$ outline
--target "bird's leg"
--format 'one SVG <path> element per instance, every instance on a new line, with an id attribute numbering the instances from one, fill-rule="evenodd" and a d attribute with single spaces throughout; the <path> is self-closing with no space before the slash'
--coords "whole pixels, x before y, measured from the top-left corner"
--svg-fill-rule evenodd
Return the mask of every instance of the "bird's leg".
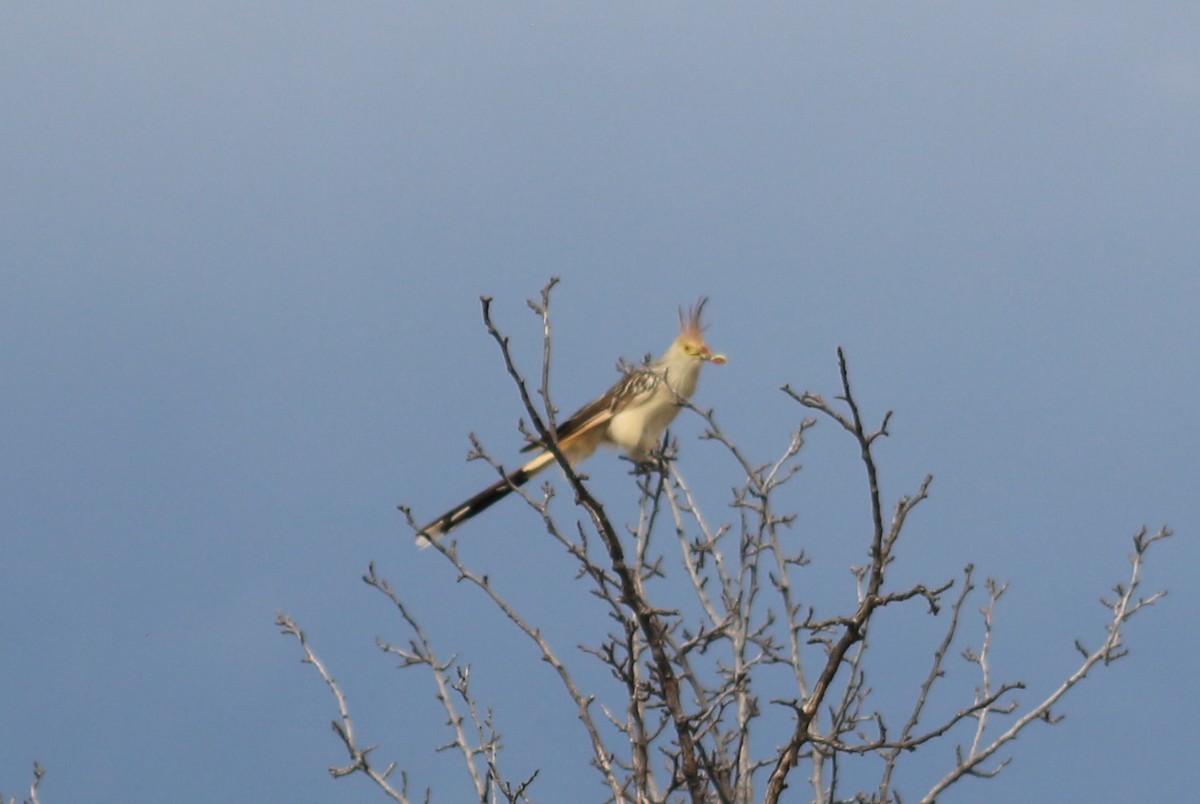
<path id="1" fill-rule="evenodd" d="M 666 474 L 669 464 L 677 459 L 677 450 L 668 437 L 664 436 L 662 444 L 654 449 L 632 453 L 628 457 L 622 456 L 624 460 L 630 461 L 633 466 L 630 473 L 636 476 L 642 475 L 646 476 L 654 474 Z"/>

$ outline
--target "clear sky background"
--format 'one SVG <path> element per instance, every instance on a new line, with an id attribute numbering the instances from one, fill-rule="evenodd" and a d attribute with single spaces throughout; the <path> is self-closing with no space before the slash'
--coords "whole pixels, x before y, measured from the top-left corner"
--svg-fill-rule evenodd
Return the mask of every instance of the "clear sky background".
<path id="1" fill-rule="evenodd" d="M 711 343 L 732 361 L 705 374 L 698 397 L 755 458 L 773 458 L 803 414 L 777 386 L 836 393 L 835 347 L 845 346 L 866 412 L 897 411 L 880 456 L 889 500 L 936 476 L 930 500 L 914 516 L 898 573 L 933 583 L 967 564 L 1013 585 L 1000 610 L 996 674 L 1028 681 L 1027 702 L 1046 694 L 1077 663 L 1072 641 L 1099 642 L 1106 613 L 1095 600 L 1126 573 L 1131 533 L 1168 522 L 1180 535 L 1151 555 L 1145 582 L 1172 595 L 1130 627 L 1131 657 L 1099 673 L 1065 701 L 1066 721 L 1027 733 L 999 780 L 966 782 L 947 801 L 1173 801 L 1193 795 L 1196 736 L 1197 399 L 1200 395 L 1200 8 L 1188 3 L 308 3 L 0 4 L 0 791 L 20 793 L 35 758 L 48 768 L 42 801 L 378 801 L 365 779 L 330 780 L 325 767 L 345 762 L 326 689 L 272 624 L 277 608 L 298 619 L 347 691 L 363 737 L 447 801 L 467 800 L 457 758 L 431 752 L 447 738 L 427 679 L 380 654 L 373 637 L 404 638 L 394 612 L 358 579 L 371 560 L 403 592 L 443 653 L 474 662 L 476 691 L 495 708 L 514 776 L 544 768 L 533 794 L 544 802 L 603 798 L 579 727 L 549 668 L 431 552 L 415 552 L 396 503 L 432 517 L 491 479 L 487 467 L 463 463 L 472 430 L 506 461 L 518 446 L 518 402 L 479 320 L 479 294 L 489 294 L 526 367 L 536 366 L 539 331 L 523 302 L 556 274 L 556 397 L 571 409 L 615 380 L 614 360 L 662 350 L 674 335 L 676 307 L 710 294 Z M 535 613 L 575 664 L 576 624 L 596 612 L 528 511 L 511 501 L 461 531 L 466 554 Z M 831 610 L 853 595 L 848 568 L 866 549 L 864 495 L 852 443 L 823 423 L 786 502 L 801 514 L 794 537 L 814 555 Z M 694 418 L 680 418 L 681 468 L 719 491 L 737 482 Z M 889 619 L 897 669 L 918 664 L 930 651 L 927 619 L 916 609 Z M 618 521 L 633 512 L 625 466 L 610 458 L 588 468 Z M 903 788 L 914 799 L 951 765 L 950 745 L 919 754 Z"/>

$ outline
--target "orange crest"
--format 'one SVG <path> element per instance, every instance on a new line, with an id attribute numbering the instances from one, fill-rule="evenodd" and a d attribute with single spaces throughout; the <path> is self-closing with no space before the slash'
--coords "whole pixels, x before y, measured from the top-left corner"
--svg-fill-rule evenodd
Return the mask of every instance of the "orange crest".
<path id="1" fill-rule="evenodd" d="M 705 327 L 702 322 L 702 316 L 704 308 L 708 301 L 707 297 L 702 296 L 695 305 L 688 310 L 686 316 L 682 308 L 679 311 L 679 317 L 681 332 L 683 336 L 700 344 L 704 344 L 703 331 Z"/>

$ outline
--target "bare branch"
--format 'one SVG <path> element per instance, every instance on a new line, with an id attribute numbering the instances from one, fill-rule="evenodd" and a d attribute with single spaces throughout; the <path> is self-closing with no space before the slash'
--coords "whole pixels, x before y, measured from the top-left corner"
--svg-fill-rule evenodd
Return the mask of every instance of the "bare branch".
<path id="1" fill-rule="evenodd" d="M 46 772 L 44 768 L 36 759 L 33 764 L 33 781 L 30 786 L 29 798 L 22 800 L 22 804 L 40 804 L 40 795 L 39 790 L 41 782 Z M 8 798 L 0 791 L 0 804 L 17 804 L 17 799 L 15 796 Z"/>
<path id="2" fill-rule="evenodd" d="M 897 506 L 891 529 L 885 534 L 877 468 L 871 447 L 878 436 L 886 435 L 891 413 L 886 414 L 879 428 L 871 433 L 866 430 L 861 413 L 850 384 L 847 363 L 843 349 L 837 351 L 843 393 L 840 397 L 849 410 L 849 416 L 831 407 L 820 396 L 806 392 L 798 396 L 785 385 L 784 391 L 805 406 L 818 410 L 836 421 L 853 436 L 859 446 L 860 458 L 866 472 L 873 528 L 866 587 L 859 608 L 844 626 L 841 636 L 831 645 L 824 665 L 807 700 L 798 713 L 792 737 L 780 752 L 768 780 L 766 802 L 778 802 L 785 788 L 787 775 L 799 760 L 801 747 L 808 741 L 813 720 L 851 647 L 864 638 L 868 623 L 873 613 L 882 603 L 881 591 L 886 567 L 908 512 L 925 497 L 932 478 L 928 477 L 912 500 L 902 500 Z"/>
<path id="3" fill-rule="evenodd" d="M 453 662 L 443 663 L 439 661 L 423 628 L 388 582 L 377 575 L 373 561 L 363 578 L 364 582 L 381 592 L 391 601 L 412 632 L 415 638 L 409 651 L 389 644 L 377 637 L 377 645 L 384 651 L 401 657 L 403 661 L 402 668 L 420 664 L 428 667 L 437 688 L 437 698 L 447 713 L 447 723 L 453 730 L 454 738 L 451 744 L 457 747 L 462 754 L 467 771 L 475 787 L 477 796 L 482 801 L 487 797 L 488 783 L 474 761 L 478 750 L 467 738 L 462 717 L 457 710 L 450 692 L 457 689 L 448 678 L 446 672 Z M 470 670 L 459 667 L 456 671 L 461 679 Z M 492 768 L 488 778 L 501 779 L 500 775 Z M 471 706 L 474 702 L 463 692 L 467 705 Z"/>
<path id="4" fill-rule="evenodd" d="M 400 789 L 394 788 L 388 780 L 391 769 L 380 772 L 370 761 L 369 756 L 374 749 L 374 745 L 364 748 L 359 745 L 345 695 L 336 681 L 316 654 L 312 650 L 304 633 L 285 612 L 277 612 L 276 624 L 283 634 L 295 637 L 303 650 L 302 662 L 313 665 L 333 695 L 338 707 L 339 719 L 332 722 L 332 727 L 344 744 L 351 758 L 351 765 L 330 767 L 329 772 L 335 779 L 360 771 L 368 776 L 384 793 L 396 802 L 408 802 L 406 780 Z"/>
<path id="5" fill-rule="evenodd" d="M 576 707 L 579 719 L 583 723 L 592 745 L 594 765 L 600 770 L 615 797 L 619 800 L 621 786 L 615 775 L 610 754 L 590 713 L 592 698 L 585 695 L 578 687 L 564 663 L 560 660 L 544 636 L 497 591 L 486 575 L 482 575 L 466 566 L 459 556 L 454 541 L 434 540 L 431 547 L 446 557 L 459 573 L 460 580 L 464 580 L 479 588 L 506 617 L 524 634 L 535 643 L 543 660 L 553 668 Z M 410 527 L 418 527 L 414 519 L 408 513 Z"/>
<path id="6" fill-rule="evenodd" d="M 997 768 L 985 772 L 979 768 L 1032 723 L 1040 721 L 1053 724 L 1061 719 L 1053 715 L 1052 708 L 1066 693 L 1086 677 L 1090 670 L 1098 664 L 1108 664 L 1125 655 L 1121 648 L 1123 637 L 1123 627 L 1134 614 L 1158 601 L 1167 592 L 1161 591 L 1145 598 L 1138 597 L 1145 555 L 1152 544 L 1170 537 L 1173 533 L 1165 526 L 1150 536 L 1144 527 L 1133 537 L 1134 552 L 1131 558 L 1131 571 L 1128 583 L 1117 586 L 1118 596 L 1109 606 L 1111 618 L 1106 626 L 1107 635 L 1100 647 L 1086 655 L 1078 668 L 1041 702 L 1019 717 L 1009 728 L 986 745 L 982 745 L 982 732 L 978 732 L 970 751 L 960 757 L 956 767 L 931 788 L 921 801 L 931 803 L 948 787 L 967 775 L 988 776 L 997 774 L 1011 760 L 1005 759 Z M 998 586 L 993 595 L 993 603 L 1004 589 Z M 991 613 L 987 612 L 985 621 L 989 630 Z"/>

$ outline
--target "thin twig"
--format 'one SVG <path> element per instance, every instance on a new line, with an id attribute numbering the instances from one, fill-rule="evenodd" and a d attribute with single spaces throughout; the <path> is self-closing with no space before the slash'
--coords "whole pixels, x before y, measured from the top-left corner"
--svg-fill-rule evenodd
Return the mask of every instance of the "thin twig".
<path id="1" fill-rule="evenodd" d="M 478 798 L 482 801 L 486 799 L 488 791 L 487 781 L 477 766 L 475 760 L 478 749 L 470 743 L 463 725 L 463 718 L 456 709 L 451 692 L 455 688 L 445 673 L 454 661 L 443 663 L 439 661 L 423 628 L 390 584 L 376 573 L 373 561 L 362 580 L 383 594 L 390 600 L 413 633 L 415 640 L 407 651 L 377 638 L 377 645 L 384 651 L 401 657 L 405 666 L 422 665 L 428 667 L 437 688 L 437 698 L 447 713 L 447 721 L 454 733 L 452 744 L 460 750 L 468 773 L 475 787 Z M 499 778 L 497 773 L 491 778 Z"/>
<path id="2" fill-rule="evenodd" d="M 350 765 L 329 767 L 329 772 L 336 779 L 357 772 L 365 773 L 387 796 L 398 802 L 408 802 L 406 778 L 401 789 L 394 788 L 388 780 L 391 769 L 380 771 L 370 762 L 369 756 L 376 746 L 363 748 L 359 746 L 345 695 L 336 681 L 309 645 L 306 635 L 285 612 L 277 612 L 276 624 L 283 634 L 296 637 L 303 651 L 302 662 L 314 666 L 334 697 L 338 707 L 339 719 L 332 722 L 332 726 L 346 748 L 352 761 Z"/>
<path id="3" fill-rule="evenodd" d="M 1099 648 L 1086 654 L 1078 668 L 1041 702 L 1022 715 L 1005 731 L 985 746 L 978 747 L 978 738 L 970 753 L 961 757 L 955 768 L 944 776 L 922 799 L 923 804 L 932 804 L 945 789 L 967 775 L 993 775 L 1006 765 L 1009 760 L 1004 760 L 999 768 L 986 772 L 979 767 L 1034 722 L 1055 723 L 1058 719 L 1052 713 L 1053 706 L 1070 690 L 1086 677 L 1090 670 L 1099 664 L 1106 665 L 1126 655 L 1121 649 L 1124 624 L 1138 612 L 1152 605 L 1167 594 L 1163 590 L 1144 598 L 1138 596 L 1145 555 L 1152 544 L 1172 536 L 1170 529 L 1164 527 L 1151 536 L 1144 527 L 1133 538 L 1134 552 L 1130 559 L 1132 566 L 1128 583 L 1116 585 L 1117 597 L 1107 604 L 1112 616 L 1106 627 L 1107 636 Z"/>

